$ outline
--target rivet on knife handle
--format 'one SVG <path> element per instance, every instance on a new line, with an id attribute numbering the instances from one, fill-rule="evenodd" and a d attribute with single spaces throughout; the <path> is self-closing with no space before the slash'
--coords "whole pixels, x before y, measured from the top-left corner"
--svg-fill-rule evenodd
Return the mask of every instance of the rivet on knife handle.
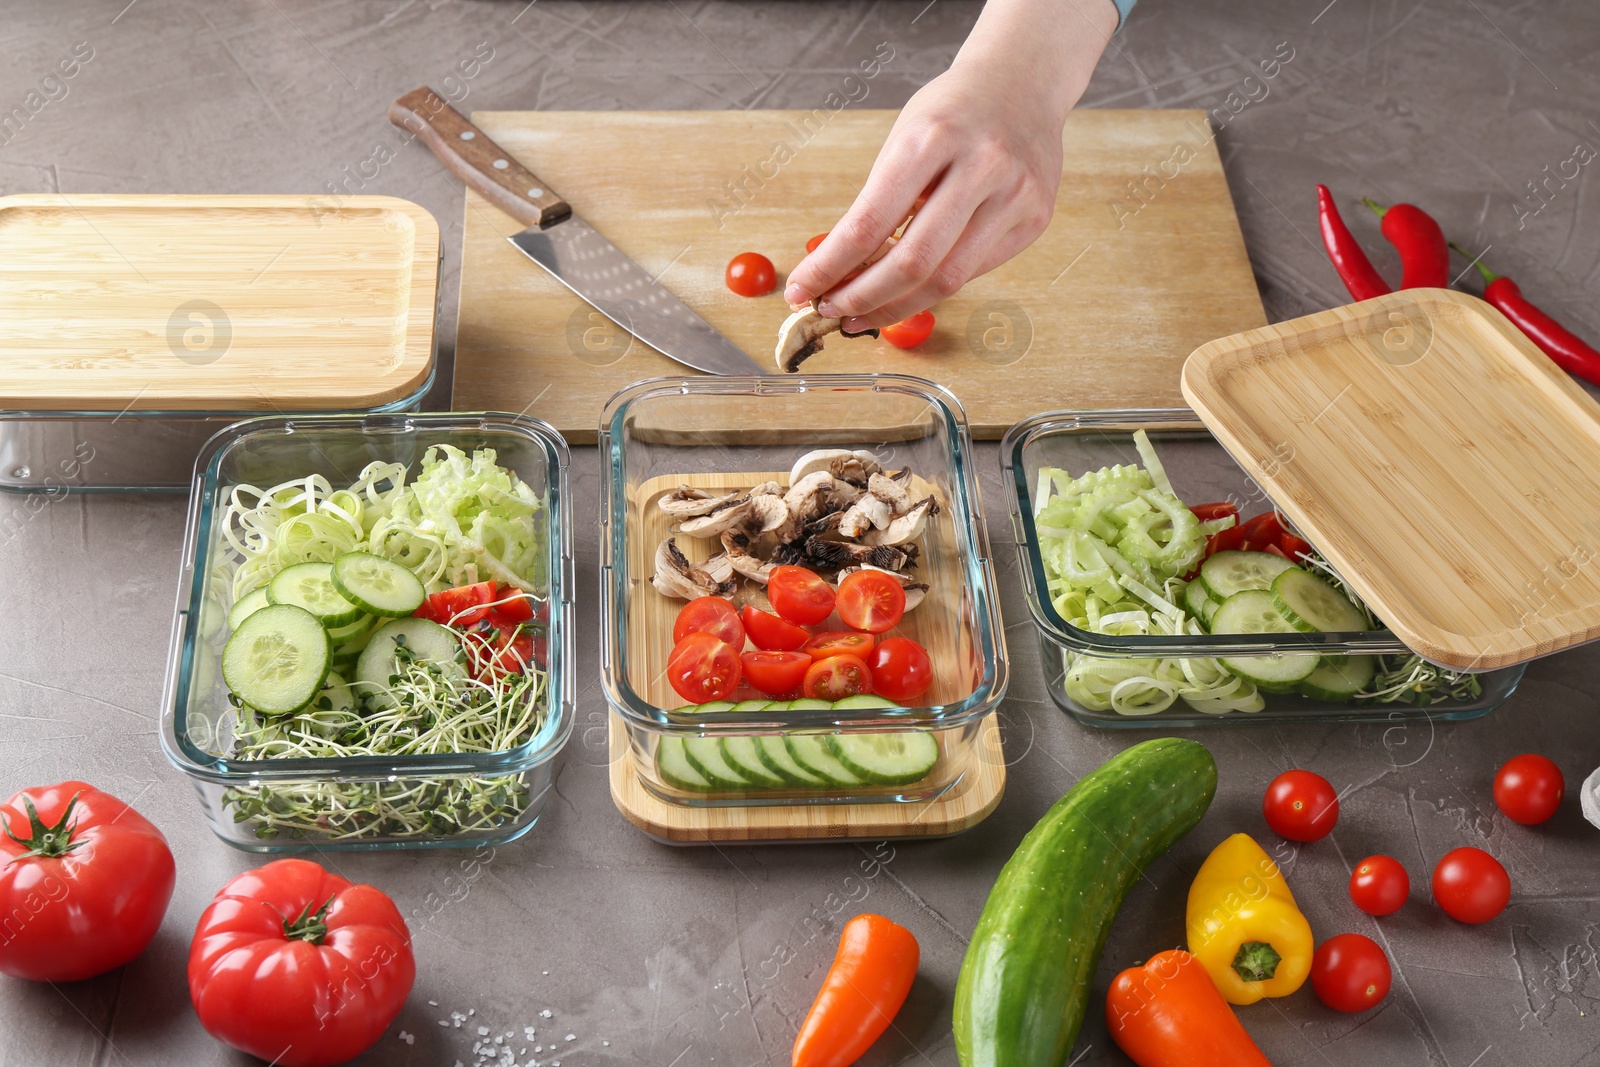
<path id="1" fill-rule="evenodd" d="M 451 171 L 501 209 L 528 226 L 547 225 L 568 216 L 572 211 L 566 202 L 431 89 L 424 85 L 391 103 L 388 113 L 392 123 L 418 136 Z"/>

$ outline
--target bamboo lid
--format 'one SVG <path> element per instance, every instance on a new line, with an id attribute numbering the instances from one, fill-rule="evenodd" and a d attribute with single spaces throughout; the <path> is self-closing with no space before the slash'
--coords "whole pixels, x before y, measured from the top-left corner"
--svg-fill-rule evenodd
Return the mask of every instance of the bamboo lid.
<path id="1" fill-rule="evenodd" d="M 1213 341 L 1192 352 L 1183 368 L 1183 395 L 1221 443 L 1401 640 L 1425 658 L 1448 667 L 1476 671 L 1517 664 L 1600 636 L 1600 407 L 1499 312 L 1475 297 L 1440 289 L 1409 290 Z"/>
<path id="2" fill-rule="evenodd" d="M 424 387 L 432 372 L 440 239 L 436 220 L 417 204 L 379 196 L 20 195 L 0 198 L 0 409 L 27 411 L 217 410 L 230 411 L 361 410 L 400 401 Z"/>

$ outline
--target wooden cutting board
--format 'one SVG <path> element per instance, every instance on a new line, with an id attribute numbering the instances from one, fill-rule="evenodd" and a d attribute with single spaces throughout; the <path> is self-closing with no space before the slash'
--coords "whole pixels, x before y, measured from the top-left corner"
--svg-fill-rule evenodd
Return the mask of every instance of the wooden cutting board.
<path id="1" fill-rule="evenodd" d="M 1600 406 L 1493 307 L 1474 297 L 1443 289 L 1415 288 L 1207 343 L 1189 358 L 1182 373 L 1185 396 L 1221 443 L 1404 643 L 1433 662 L 1472 672 L 1505 667 L 1600 637 L 1600 568 L 1595 547 L 1600 530 Z"/>
<path id="2" fill-rule="evenodd" d="M 1046 408 L 1180 407 L 1179 368 L 1190 350 L 1215 338 L 1264 325 L 1266 321 L 1221 164 L 1203 110 L 1087 110 L 1074 113 L 1064 132 L 1065 166 L 1053 222 L 1031 248 L 934 308 L 939 324 L 928 344 L 905 353 L 879 341 L 834 339 L 803 367 L 807 375 L 871 371 L 911 374 L 945 384 L 962 400 L 975 437 L 998 438 L 1013 422 Z M 780 292 L 752 300 L 731 294 L 722 280 L 727 261 L 742 251 L 759 250 L 773 260 L 782 279 L 804 255 L 804 241 L 834 224 L 851 203 L 897 113 L 885 111 L 478 112 L 472 120 L 560 192 L 582 216 L 759 361 L 768 364 L 786 308 Z M 503 239 L 521 226 L 470 191 L 466 197 L 454 402 L 456 410 L 521 410 L 549 421 L 575 443 L 592 443 L 604 403 L 617 390 L 642 378 L 695 374 L 614 327 Z"/>

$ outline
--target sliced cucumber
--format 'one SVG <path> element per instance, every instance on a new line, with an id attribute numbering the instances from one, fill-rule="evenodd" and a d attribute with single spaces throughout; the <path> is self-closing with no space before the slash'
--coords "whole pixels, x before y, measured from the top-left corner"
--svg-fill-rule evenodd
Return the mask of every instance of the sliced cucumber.
<path id="1" fill-rule="evenodd" d="M 1217 610 L 1221 605 L 1220 601 L 1208 598 L 1203 605 L 1200 621 L 1209 631 L 1212 627 L 1212 621 Z"/>
<path id="2" fill-rule="evenodd" d="M 1251 590 L 1269 590 L 1279 573 L 1294 567 L 1289 561 L 1272 553 L 1237 550 L 1225 550 L 1214 553 L 1202 563 L 1199 579 L 1211 597 L 1222 602 L 1240 592 Z"/>
<path id="3" fill-rule="evenodd" d="M 421 606 L 426 596 L 423 584 L 413 571 L 398 562 L 365 552 L 349 552 L 336 557 L 331 568 L 332 583 L 343 597 L 370 614 L 388 617 L 408 617 Z"/>
<path id="4" fill-rule="evenodd" d="M 759 738 L 751 736 L 722 737 L 721 743 L 725 761 L 754 785 L 770 788 L 777 788 L 788 784 L 785 777 L 765 764 L 759 753 Z"/>
<path id="5" fill-rule="evenodd" d="M 830 786 L 843 787 L 864 785 L 864 780 L 848 768 L 833 754 L 822 735 L 810 734 L 789 734 L 784 740 L 791 754 L 801 766 Z"/>
<path id="6" fill-rule="evenodd" d="M 726 710 L 737 713 L 749 713 L 762 711 L 769 708 L 772 702 L 765 700 L 746 700 L 735 704 Z"/>
<path id="7" fill-rule="evenodd" d="M 361 642 L 374 628 L 378 620 L 371 615 L 361 614 L 356 620 L 341 626 L 329 628 L 329 635 L 336 648 Z"/>
<path id="8" fill-rule="evenodd" d="M 793 785 L 806 788 L 817 788 L 829 785 L 822 777 L 809 770 L 798 762 L 781 735 L 770 735 L 756 738 L 756 753 L 763 765 Z"/>
<path id="9" fill-rule="evenodd" d="M 333 738 L 359 721 L 354 694 L 342 674 L 334 670 L 330 670 L 319 693 L 301 714 L 319 734 L 327 738 Z"/>
<path id="10" fill-rule="evenodd" d="M 382 709 L 393 706 L 394 700 L 387 691 L 399 669 L 395 647 L 404 646 L 414 659 L 438 665 L 443 670 L 459 678 L 467 677 L 462 661 L 462 647 L 455 633 L 442 625 L 421 618 L 408 618 L 388 622 L 374 631 L 357 662 L 355 692 L 375 708 Z"/>
<path id="11" fill-rule="evenodd" d="M 248 616 L 271 603 L 264 585 L 251 591 L 234 603 L 233 607 L 227 612 L 226 623 L 230 631 L 236 631 Z"/>
<path id="12" fill-rule="evenodd" d="M 845 711 L 868 710 L 884 708 L 896 708 L 901 706 L 881 696 L 869 695 L 855 695 L 835 701 L 832 706 L 835 711 Z"/>
<path id="13" fill-rule="evenodd" d="M 695 736 L 684 739 L 684 754 L 689 764 L 718 790 L 746 791 L 752 784 L 727 759 L 717 738 L 702 736 Z"/>
<path id="14" fill-rule="evenodd" d="M 1297 568 L 1291 568 L 1278 575 L 1272 584 L 1273 601 L 1278 611 L 1293 628 L 1303 633 L 1365 631 L 1368 624 L 1363 612 L 1335 587 L 1315 575 Z"/>
<path id="15" fill-rule="evenodd" d="M 314 701 L 328 672 L 331 651 L 326 632 L 311 612 L 293 605 L 270 605 L 247 616 L 225 645 L 221 659 L 224 682 L 241 701 L 270 716 L 295 713 Z"/>
<path id="16" fill-rule="evenodd" d="M 890 733 L 855 733 L 827 735 L 827 743 L 830 750 L 846 768 L 865 781 L 880 784 L 905 784 L 921 780 L 933 769 L 938 757 L 938 743 L 931 733 L 924 731 L 898 731 Z"/>
<path id="17" fill-rule="evenodd" d="M 787 710 L 792 711 L 815 711 L 832 710 L 835 705 L 831 702 L 813 698 L 803 698 L 789 703 Z"/>
<path id="18" fill-rule="evenodd" d="M 1206 617 L 1205 607 L 1212 602 L 1206 590 L 1204 583 L 1197 579 L 1188 583 L 1184 590 L 1184 605 L 1189 614 L 1198 620 L 1204 622 Z"/>
<path id="19" fill-rule="evenodd" d="M 272 578 L 267 587 L 267 594 L 272 603 L 298 606 L 312 613 L 325 627 L 334 628 L 356 621 L 363 610 L 341 595 L 332 582 L 332 564 L 309 561 L 285 568 Z"/>
<path id="20" fill-rule="evenodd" d="M 692 792 L 712 792 L 718 788 L 687 761 L 683 739 L 675 736 L 663 736 L 659 741 L 656 756 L 657 772 L 664 781 L 677 788 Z"/>
<path id="21" fill-rule="evenodd" d="M 1321 657 L 1316 652 L 1278 653 L 1254 656 L 1222 656 L 1221 661 L 1228 670 L 1270 692 L 1290 692 L 1316 669 Z M 1224 600 L 1213 616 L 1211 628 L 1214 634 L 1298 633 L 1277 611 L 1270 591 L 1254 589 L 1237 593 Z"/>
<path id="22" fill-rule="evenodd" d="M 1333 702 L 1346 702 L 1369 685 L 1376 674 L 1376 657 L 1371 655 L 1326 656 L 1313 672 L 1297 685 L 1296 691 L 1311 698 Z"/>

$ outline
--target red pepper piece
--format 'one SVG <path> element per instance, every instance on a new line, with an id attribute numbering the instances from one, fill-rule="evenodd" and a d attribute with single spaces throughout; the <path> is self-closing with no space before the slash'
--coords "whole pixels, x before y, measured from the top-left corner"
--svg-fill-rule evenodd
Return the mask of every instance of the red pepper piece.
<path id="1" fill-rule="evenodd" d="M 1588 382 L 1600 385 L 1600 352 L 1567 329 L 1528 300 L 1513 280 L 1496 274 L 1479 262 L 1477 266 L 1485 281 L 1484 299 L 1499 310 L 1564 371 Z"/>
<path id="2" fill-rule="evenodd" d="M 1411 204 L 1402 203 L 1386 208 L 1369 198 L 1362 201 L 1380 217 L 1383 235 L 1398 250 L 1402 263 L 1401 289 L 1422 288 L 1447 288 L 1449 281 L 1449 250 L 1443 231 L 1436 221 L 1423 210 Z"/>
<path id="3" fill-rule="evenodd" d="M 1342 219 L 1329 189 L 1323 185 L 1317 185 L 1320 227 L 1325 247 L 1332 263 L 1353 298 L 1360 301 L 1390 293 L 1392 289 L 1376 270 Z"/>

